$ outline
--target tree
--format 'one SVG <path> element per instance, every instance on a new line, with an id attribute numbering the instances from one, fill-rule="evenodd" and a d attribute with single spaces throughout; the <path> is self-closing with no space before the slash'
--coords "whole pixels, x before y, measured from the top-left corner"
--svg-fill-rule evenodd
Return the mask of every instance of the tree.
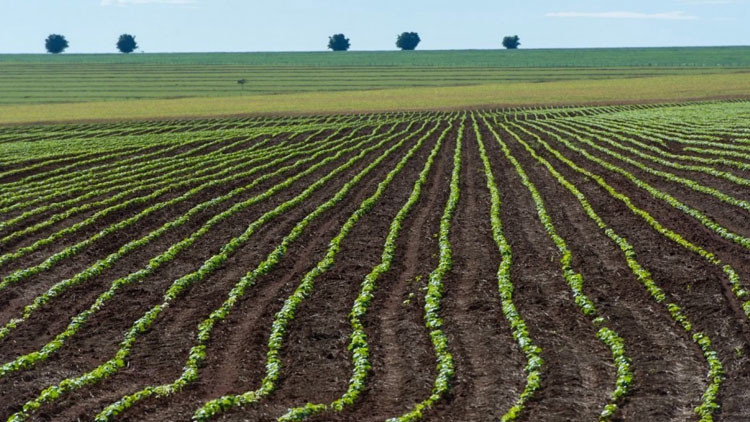
<path id="1" fill-rule="evenodd" d="M 334 51 L 347 51 L 350 47 L 350 39 L 346 38 L 344 34 L 335 34 L 329 38 L 328 48 Z"/>
<path id="2" fill-rule="evenodd" d="M 122 53 L 130 53 L 137 49 L 138 46 L 135 40 L 135 36 L 128 34 L 121 34 L 116 44 L 117 49 Z"/>
<path id="3" fill-rule="evenodd" d="M 396 43 L 397 47 L 403 50 L 414 50 L 417 46 L 421 40 L 417 32 L 403 32 L 402 34 L 398 35 Z"/>
<path id="4" fill-rule="evenodd" d="M 55 34 L 50 34 L 45 41 L 45 47 L 48 52 L 54 54 L 62 53 L 69 45 L 68 42 L 63 35 Z"/>
<path id="5" fill-rule="evenodd" d="M 507 49 L 517 49 L 520 44 L 519 39 L 520 41 L 519 36 L 516 35 L 512 36 L 505 36 L 502 41 L 502 45 Z"/>

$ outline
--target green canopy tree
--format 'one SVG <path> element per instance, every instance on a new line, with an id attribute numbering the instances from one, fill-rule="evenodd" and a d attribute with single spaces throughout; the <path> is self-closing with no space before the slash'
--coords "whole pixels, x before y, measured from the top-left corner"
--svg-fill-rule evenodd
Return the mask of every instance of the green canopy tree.
<path id="1" fill-rule="evenodd" d="M 516 35 L 512 36 L 505 36 L 502 41 L 502 45 L 507 49 L 517 49 L 520 44 L 520 38 Z"/>
<path id="2" fill-rule="evenodd" d="M 50 34 L 45 41 L 45 47 L 48 52 L 54 54 L 58 54 L 63 52 L 69 45 L 67 40 L 63 35 L 55 34 Z"/>
<path id="3" fill-rule="evenodd" d="M 137 49 L 138 46 L 135 40 L 135 36 L 128 34 L 121 34 L 116 44 L 117 49 L 122 53 L 130 53 Z"/>
<path id="4" fill-rule="evenodd" d="M 396 46 L 402 50 L 414 50 L 417 46 L 421 40 L 417 32 L 404 32 L 397 36 Z"/>
<path id="5" fill-rule="evenodd" d="M 350 39 L 346 38 L 344 34 L 335 34 L 329 37 L 328 48 L 334 51 L 347 51 L 350 47 Z"/>

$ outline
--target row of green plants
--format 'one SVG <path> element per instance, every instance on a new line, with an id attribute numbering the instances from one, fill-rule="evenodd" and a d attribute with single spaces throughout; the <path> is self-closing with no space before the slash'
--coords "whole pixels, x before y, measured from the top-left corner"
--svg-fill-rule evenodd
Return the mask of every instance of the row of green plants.
<path id="1" fill-rule="evenodd" d="M 443 330 L 443 321 L 440 314 L 445 287 L 444 278 L 451 271 L 453 264 L 452 256 L 453 252 L 450 240 L 450 233 L 454 215 L 460 198 L 459 180 L 461 172 L 462 141 L 465 129 L 465 115 L 459 127 L 454 153 L 449 195 L 441 217 L 438 235 L 438 264 L 428 277 L 427 290 L 425 294 L 424 319 L 436 358 L 436 369 L 437 373 L 429 396 L 414 406 L 411 410 L 400 416 L 388 419 L 388 422 L 409 422 L 421 420 L 424 416 L 424 412 L 430 409 L 450 391 L 455 372 L 455 365 L 453 357 L 450 351 L 448 338 Z"/>
<path id="2" fill-rule="evenodd" d="M 127 192 L 96 202 L 73 208 L 63 213 L 51 216 L 46 220 L 15 232 L 1 239 L 0 244 L 16 239 L 42 229 L 91 207 L 91 205 L 112 203 L 112 199 L 117 199 L 147 188 L 159 188 L 143 196 L 136 196 L 112 206 L 98 211 L 83 220 L 66 227 L 45 238 L 37 240 L 31 245 L 23 247 L 13 252 L 0 256 L 0 266 L 30 253 L 45 245 L 59 241 L 64 237 L 93 224 L 110 214 L 125 209 L 130 206 L 147 204 L 165 194 L 176 192 L 184 188 L 192 190 L 204 184 L 213 182 L 212 186 L 221 186 L 216 183 L 218 178 L 226 183 L 237 179 L 243 173 L 233 174 L 246 168 L 279 157 L 294 157 L 295 151 L 301 155 L 315 151 L 304 151 L 303 148 L 320 147 L 337 142 L 332 135 L 321 141 L 302 144 L 302 147 L 290 147 L 269 149 L 258 153 L 251 153 L 246 156 L 242 152 L 206 161 L 206 163 L 214 165 L 206 169 L 188 168 L 192 175 L 189 179 L 179 174 L 170 174 L 166 181 L 150 186 L 142 186 Z M 183 196 L 179 203 L 194 196 Z M 143 211 L 141 217 L 151 214 Z M 197 194 L 205 189 L 201 189 L 193 193 Z"/>
<path id="3" fill-rule="evenodd" d="M 568 131 L 561 128 L 569 126 L 557 122 L 553 125 L 546 122 L 538 122 L 539 125 L 558 131 L 570 138 L 575 139 L 622 162 L 627 163 L 647 173 L 661 178 L 671 182 L 680 184 L 694 191 L 710 195 L 723 202 L 730 205 L 735 206 L 746 211 L 750 211 L 750 202 L 736 198 L 712 187 L 706 186 L 699 183 L 692 179 L 685 178 L 666 171 L 659 170 L 648 166 L 638 161 L 612 150 L 610 150 L 590 140 L 592 135 L 582 130 L 578 130 Z M 680 169 L 685 170 L 683 166 L 679 164 L 660 159 L 656 157 L 652 157 L 634 150 L 632 153 L 663 165 Z M 603 134 L 595 137 L 599 142 L 603 142 L 615 146 L 621 146 L 620 144 L 607 138 Z M 712 168 L 707 168 L 703 172 L 710 175 L 717 176 L 722 172 Z M 621 149 L 630 150 L 630 148 L 624 147 Z M 747 180 L 748 186 L 750 186 L 750 180 Z"/>
<path id="4" fill-rule="evenodd" d="M 595 129 L 586 125 L 581 124 L 571 125 L 569 121 L 567 127 L 575 126 L 579 131 L 587 134 L 590 132 L 606 136 L 610 136 L 624 142 L 615 142 L 610 139 L 601 139 L 605 142 L 625 151 L 630 152 L 642 158 L 670 167 L 677 169 L 704 173 L 716 177 L 722 178 L 739 185 L 746 186 L 750 186 L 750 179 L 737 176 L 730 172 L 717 169 L 714 165 L 721 164 L 726 164 L 724 159 L 680 155 L 676 157 L 693 157 L 695 161 L 712 164 L 714 166 L 692 165 L 682 164 L 678 162 L 657 157 L 642 152 L 642 148 L 657 152 L 663 156 L 668 155 L 661 150 L 619 134 L 615 132 L 604 131 Z M 627 144 L 632 144 L 637 147 L 628 147 Z M 558 124 L 562 122 L 554 122 Z"/>
<path id="5" fill-rule="evenodd" d="M 263 157 L 228 168 L 217 174 L 205 177 L 206 182 L 174 198 L 152 205 L 136 214 L 109 226 L 87 239 L 67 247 L 45 259 L 42 263 L 26 268 L 17 270 L 0 280 L 0 291 L 10 285 L 52 268 L 60 262 L 80 253 L 95 242 L 113 233 L 133 226 L 150 214 L 190 199 L 203 192 L 241 178 L 251 177 L 262 171 L 272 169 L 286 161 L 298 157 L 308 157 L 300 161 L 280 168 L 253 180 L 252 184 L 236 188 L 228 194 L 205 201 L 195 206 L 177 219 L 166 223 L 158 229 L 139 239 L 130 242 L 120 247 L 118 251 L 97 263 L 98 267 L 90 267 L 89 270 L 98 273 L 107 268 L 124 255 L 154 240 L 170 230 L 186 223 L 190 217 L 210 207 L 215 206 L 247 191 L 261 182 L 312 161 L 308 158 L 310 153 L 330 152 L 341 146 L 336 140 L 327 139 L 318 144 L 311 150 L 306 150 L 304 145 L 264 164 L 257 164 L 265 160 Z M 12 253 L 0 257 L 0 262 L 4 263 L 29 253 L 41 247 L 55 242 L 68 234 L 68 230 L 76 230 L 83 224 L 89 225 L 89 221 L 85 220 L 57 232 L 26 247 L 21 248 Z M 356 142 L 346 138 L 344 142 Z M 224 178 L 217 179 L 220 175 Z M 364 135 L 360 139 L 368 137 Z"/>
<path id="6" fill-rule="evenodd" d="M 281 352 L 288 326 L 295 317 L 299 305 L 311 295 L 314 289 L 316 279 L 335 264 L 335 258 L 341 248 L 341 244 L 357 223 L 378 203 L 390 184 L 416 154 L 425 142 L 443 125 L 439 119 L 436 125 L 417 141 L 378 185 L 376 191 L 362 202 L 358 208 L 350 216 L 342 226 L 337 235 L 331 240 L 324 256 L 313 268 L 304 275 L 300 283 L 295 290 L 285 301 L 281 309 L 276 313 L 272 324 L 267 347 L 266 366 L 266 373 L 258 389 L 235 395 L 230 395 L 208 401 L 195 412 L 193 419 L 197 421 L 204 421 L 216 416 L 234 407 L 245 406 L 257 402 L 274 391 L 282 368 Z"/>
<path id="7" fill-rule="evenodd" d="M 348 349 L 352 357 L 353 369 L 346 392 L 339 398 L 329 404 L 306 403 L 304 406 L 292 408 L 284 415 L 278 419 L 281 421 L 300 421 L 324 411 L 342 411 L 345 407 L 353 405 L 365 389 L 367 379 L 372 367 L 370 360 L 370 350 L 364 325 L 364 319 L 377 287 L 377 282 L 381 276 L 389 271 L 396 251 L 396 242 L 401 232 L 403 223 L 420 198 L 422 189 L 445 139 L 450 132 L 451 126 L 439 137 L 413 187 L 410 195 L 391 223 L 385 240 L 380 263 L 374 267 L 371 272 L 367 274 L 361 284 L 360 291 L 349 314 L 350 323 L 352 327 Z M 463 121 L 459 130 L 459 136 L 463 129 Z M 459 142 L 457 148 L 461 147 Z"/>
<path id="8" fill-rule="evenodd" d="M 715 232 L 722 237 L 736 243 L 745 248 L 750 249 L 750 238 L 744 236 L 733 232 L 723 227 L 700 211 L 680 201 L 671 195 L 655 188 L 651 185 L 637 177 L 628 171 L 618 166 L 614 165 L 591 154 L 585 150 L 572 144 L 563 138 L 558 138 L 564 141 L 564 144 L 570 149 L 577 152 L 587 159 L 615 173 L 622 175 L 638 187 L 649 193 L 650 196 L 656 199 L 662 200 L 674 208 L 693 218 L 707 228 Z M 533 127 L 539 128 L 532 123 L 528 123 Z M 580 137 L 574 136 L 579 139 Z"/>
<path id="9" fill-rule="evenodd" d="M 254 269 L 241 278 L 233 287 L 224 303 L 199 324 L 197 330 L 197 343 L 191 348 L 188 360 L 185 365 L 181 376 L 172 383 L 158 386 L 150 386 L 123 397 L 108 406 L 97 415 L 96 420 L 101 422 L 111 420 L 141 400 L 150 397 L 164 397 L 180 391 L 187 385 L 196 381 L 199 377 L 200 367 L 206 359 L 206 350 L 212 331 L 216 324 L 225 319 L 245 294 L 246 290 L 254 285 L 258 278 L 270 272 L 280 261 L 284 256 L 289 247 L 313 221 L 342 201 L 351 190 L 385 159 L 424 129 L 426 124 L 404 137 L 385 151 L 344 185 L 335 195 L 318 207 L 299 222 L 295 226 L 282 240 L 278 246 Z M 283 205 L 268 213 L 268 216 L 278 215 L 287 206 Z M 370 151 L 362 151 L 359 156 L 363 156 Z"/>
<path id="10" fill-rule="evenodd" d="M 240 192 L 246 191 L 285 169 L 292 166 L 301 166 L 306 163 L 311 162 L 315 164 L 301 172 L 273 186 L 263 193 L 237 203 L 228 209 L 212 217 L 199 229 L 184 239 L 172 245 L 164 252 L 150 259 L 146 267 L 114 281 L 110 289 L 100 296 L 86 315 L 84 321 L 79 317 L 73 319 L 77 329 L 68 329 L 38 351 L 21 357 L 0 367 L 0 375 L 28 367 L 45 358 L 60 348 L 68 337 L 72 336 L 95 309 L 100 309 L 106 301 L 110 300 L 118 290 L 127 285 L 141 281 L 164 265 L 174 260 L 179 253 L 191 246 L 200 238 L 221 222 L 240 211 L 269 198 L 292 185 L 296 181 L 348 153 L 359 150 L 370 140 L 365 139 L 348 148 L 343 148 L 339 145 L 320 151 L 305 159 L 254 180 L 250 185 L 238 188 L 223 197 L 213 198 L 217 201 L 226 201 Z M 32 303 L 26 306 L 21 317 L 12 319 L 0 329 L 0 339 L 4 338 L 39 309 L 53 299 L 72 287 L 86 282 L 99 275 L 115 259 L 117 251 L 106 259 L 102 260 L 71 278 L 57 283 L 46 292 L 34 299 Z M 161 227 L 165 230 L 177 223 L 183 224 L 192 215 L 188 213 Z M 131 248 L 136 248 L 151 236 L 159 234 L 158 229 L 150 235 L 128 244 Z M 333 150 L 337 153 L 317 162 L 317 161 Z"/>
<path id="11" fill-rule="evenodd" d="M 5 213 L 21 209 L 26 209 L 39 204 L 46 205 L 40 210 L 35 210 L 36 215 L 41 211 L 58 209 L 84 202 L 88 199 L 142 187 L 151 186 L 158 182 L 166 180 L 179 174 L 187 174 L 194 169 L 204 168 L 224 159 L 228 160 L 235 156 L 257 154 L 257 150 L 269 141 L 269 137 L 259 142 L 253 142 L 252 146 L 232 154 L 221 154 L 224 148 L 202 155 L 198 154 L 199 151 L 215 143 L 222 144 L 225 140 L 204 143 L 181 154 L 148 161 L 151 164 L 141 163 L 130 166 L 128 172 L 122 172 L 115 177 L 102 180 L 101 175 L 96 175 L 96 180 L 92 181 L 90 177 L 83 177 L 78 183 L 72 183 L 65 181 L 47 187 L 44 191 L 34 192 L 16 196 L 10 200 L 12 205 L 0 209 L 0 213 Z M 230 143 L 227 147 L 253 141 L 244 139 Z M 58 198 L 64 198 L 61 202 Z"/>
<path id="12" fill-rule="evenodd" d="M 376 145 L 362 150 L 344 164 L 307 187 L 304 192 L 292 200 L 286 202 L 249 225 L 243 234 L 234 238 L 224 245 L 219 252 L 204 262 L 199 269 L 176 279 L 164 294 L 162 303 L 154 306 L 135 322 L 125 335 L 115 356 L 96 368 L 80 376 L 68 378 L 55 385 L 50 386 L 43 390 L 38 397 L 25 403 L 21 410 L 12 415 L 7 421 L 14 422 L 26 420 L 33 412 L 44 404 L 54 401 L 62 395 L 78 389 L 84 386 L 94 384 L 116 373 L 121 368 L 126 366 L 126 361 L 134 344 L 141 335 L 147 332 L 160 314 L 174 303 L 182 293 L 214 272 L 225 263 L 236 250 L 246 244 L 261 225 L 286 212 L 306 199 L 315 191 L 363 158 L 369 152 L 381 147 L 387 143 L 388 137 Z M 261 201 L 271 195 L 267 193 L 258 197 Z M 344 149 L 336 153 L 337 158 L 345 154 Z"/>
<path id="13" fill-rule="evenodd" d="M 481 160 L 483 164 L 487 187 L 489 191 L 491 204 L 490 213 L 492 236 L 501 256 L 501 260 L 497 271 L 498 289 L 501 300 L 503 314 L 510 326 L 515 340 L 524 354 L 526 363 L 524 370 L 526 374 L 526 382 L 525 387 L 512 407 L 505 412 L 501 417 L 502 422 L 514 421 L 522 415 L 527 403 L 541 387 L 543 372 L 544 361 L 541 355 L 543 350 L 530 337 L 526 323 L 518 311 L 513 300 L 514 286 L 510 274 L 513 257 L 511 246 L 504 235 L 502 221 L 500 216 L 501 204 L 500 194 L 492 169 L 492 165 L 489 159 L 478 123 L 474 115 L 472 115 L 472 122 L 479 149 Z"/>
<path id="14" fill-rule="evenodd" d="M 624 202 L 629 209 L 647 222 L 649 226 L 672 241 L 684 248 L 702 257 L 709 263 L 721 269 L 726 276 L 731 289 L 735 296 L 741 303 L 746 316 L 750 319 L 750 291 L 742 285 L 739 275 L 730 264 L 725 264 L 713 253 L 700 246 L 689 241 L 679 234 L 671 230 L 664 226 L 645 211 L 635 206 L 628 197 L 618 193 L 611 188 L 602 177 L 587 171 L 581 167 L 575 166 L 575 170 L 581 172 L 594 180 L 614 196 Z M 559 151 L 552 149 L 546 142 L 542 142 L 542 145 L 562 161 L 563 159 L 567 160 Z M 568 141 L 555 133 L 545 132 L 564 145 L 572 148 Z M 534 134 L 526 130 L 520 126 L 516 126 L 521 130 L 538 139 Z"/>
<path id="15" fill-rule="evenodd" d="M 584 277 L 573 268 L 573 254 L 564 238 L 559 235 L 547 210 L 542 196 L 523 168 L 519 161 L 514 157 L 507 144 L 502 139 L 495 129 L 483 116 L 483 122 L 500 146 L 505 156 L 519 175 L 521 182 L 528 190 L 536 207 L 538 217 L 550 238 L 556 246 L 561 255 L 560 264 L 563 277 L 571 290 L 575 302 L 582 314 L 590 318 L 592 323 L 597 330 L 597 338 L 609 348 L 612 354 L 617 375 L 614 389 L 608 402 L 600 414 L 600 421 L 609 420 L 616 411 L 621 400 L 630 390 L 632 382 L 632 372 L 630 368 L 630 360 L 626 354 L 624 340 L 611 328 L 606 327 L 606 319 L 599 315 L 593 302 L 583 291 Z M 499 124 L 502 128 L 510 133 L 504 124 Z"/>
<path id="16" fill-rule="evenodd" d="M 684 329 L 700 347 L 707 362 L 709 369 L 707 376 L 709 383 L 708 388 L 702 393 L 702 403 L 694 410 L 700 417 L 702 421 L 711 421 L 715 412 L 719 407 L 718 402 L 718 390 L 724 378 L 723 367 L 716 353 L 711 347 L 710 339 L 703 333 L 694 331 L 692 324 L 682 310 L 680 306 L 673 302 L 669 302 L 666 294 L 653 279 L 649 271 L 638 262 L 635 250 L 626 238 L 616 233 L 594 210 L 584 195 L 571 183 L 560 174 L 548 161 L 543 158 L 527 143 L 516 134 L 506 127 L 504 128 L 538 161 L 543 164 L 559 183 L 569 190 L 578 201 L 587 214 L 597 225 L 622 251 L 628 265 L 633 273 L 644 286 L 652 298 L 657 302 L 664 305 L 674 321 Z M 596 182 L 606 190 L 609 194 L 625 203 L 633 212 L 647 218 L 651 226 L 662 227 L 648 213 L 635 207 L 627 196 L 621 194 L 605 182 L 603 178 L 577 165 L 557 151 L 552 148 L 538 136 L 518 125 L 514 124 L 518 129 L 532 137 L 559 160 L 577 172 Z"/>

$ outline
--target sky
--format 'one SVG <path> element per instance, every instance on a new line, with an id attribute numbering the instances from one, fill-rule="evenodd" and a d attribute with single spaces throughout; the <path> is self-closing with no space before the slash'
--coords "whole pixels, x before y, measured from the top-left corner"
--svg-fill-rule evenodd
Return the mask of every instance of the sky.
<path id="1" fill-rule="evenodd" d="M 419 32 L 422 42 L 417 49 L 500 49 L 503 35 L 520 35 L 522 48 L 625 47 L 750 45 L 750 0 L 636 0 L 622 1 L 600 0 L 460 0 L 74 0 L 0 0 L 0 53 L 43 53 L 45 37 L 51 33 L 64 34 L 70 43 L 67 53 L 99 53 L 114 52 L 116 39 L 123 33 L 134 34 L 142 52 L 268 51 L 325 51 L 329 35 L 341 32 L 351 39 L 351 50 L 394 50 L 396 34 L 406 31 Z"/>

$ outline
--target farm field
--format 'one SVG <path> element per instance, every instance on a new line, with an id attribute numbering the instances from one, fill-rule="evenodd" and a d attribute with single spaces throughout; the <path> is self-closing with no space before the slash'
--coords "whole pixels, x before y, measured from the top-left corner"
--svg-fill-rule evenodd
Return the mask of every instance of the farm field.
<path id="1" fill-rule="evenodd" d="M 449 421 L 464 420 L 745 420 L 750 407 L 750 100 L 724 100 L 680 103 L 480 108 L 464 111 L 428 111 L 24 125 L 0 127 L 0 420 L 121 420 L 144 421 L 183 420 Z"/>
<path id="2" fill-rule="evenodd" d="M 169 118 L 408 111 L 541 105 L 566 105 L 689 101 L 716 99 L 745 98 L 750 94 L 750 47 L 684 48 L 550 49 L 512 51 L 484 50 L 425 51 L 352 51 L 341 54 L 326 52 L 228 53 L 158 53 L 123 55 L 106 54 L 24 55 L 0 55 L 0 124 Z"/>
<path id="3" fill-rule="evenodd" d="M 523 82 L 545 82 L 579 80 L 623 79 L 665 76 L 746 73 L 750 67 L 750 47 L 725 47 L 721 48 L 661 48 L 533 50 L 517 51 L 480 50 L 395 52 L 389 51 L 332 53 L 324 52 L 224 53 L 164 53 L 127 55 L 101 54 L 51 56 L 35 55 L 0 55 L 0 105 L 147 99 L 263 95 L 272 94 L 474 85 Z M 240 79 L 248 81 L 242 88 L 235 82 Z"/>

